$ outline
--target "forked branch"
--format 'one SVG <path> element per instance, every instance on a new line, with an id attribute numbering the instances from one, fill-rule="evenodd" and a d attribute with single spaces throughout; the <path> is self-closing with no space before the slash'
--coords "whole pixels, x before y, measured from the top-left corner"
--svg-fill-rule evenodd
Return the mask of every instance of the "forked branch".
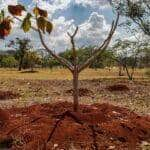
<path id="1" fill-rule="evenodd" d="M 74 62 L 74 67 L 78 67 L 76 66 L 77 64 L 77 54 L 76 50 L 75 43 L 74 39 L 78 31 L 78 27 L 77 26 L 73 34 L 71 35 L 69 32 L 67 33 L 70 38 L 70 41 L 72 45 L 73 56 Z"/>

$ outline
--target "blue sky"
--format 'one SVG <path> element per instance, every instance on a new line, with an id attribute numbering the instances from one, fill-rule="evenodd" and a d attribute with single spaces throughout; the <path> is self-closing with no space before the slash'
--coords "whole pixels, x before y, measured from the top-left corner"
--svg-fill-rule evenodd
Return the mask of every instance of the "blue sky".
<path id="1" fill-rule="evenodd" d="M 51 20 L 54 25 L 54 29 L 50 37 L 46 35 L 45 40 L 49 47 L 53 49 L 58 52 L 60 51 L 64 51 L 65 49 L 70 48 L 70 42 L 68 37 L 67 34 L 68 31 L 73 32 L 73 31 L 78 24 L 79 27 L 79 31 L 76 38 L 76 43 L 77 47 L 92 45 L 99 45 L 106 37 L 110 29 L 111 23 L 114 18 L 115 20 L 115 14 L 113 13 L 111 8 L 107 0 L 45 0 L 47 1 L 38 0 L 38 6 L 43 9 L 47 10 L 49 15 L 49 20 Z M 0 49 L 6 49 L 8 48 L 4 45 L 7 45 L 8 41 L 15 38 L 16 37 L 24 38 L 25 37 L 32 39 L 32 42 L 35 48 L 42 48 L 42 46 L 39 40 L 38 35 L 33 31 L 29 31 L 31 32 L 25 34 L 21 31 L 19 22 L 15 21 L 15 28 L 11 35 L 7 38 L 6 39 L 0 47 Z M 0 0 L 0 9 L 6 9 L 7 11 L 7 5 L 11 4 L 13 5 L 19 3 L 26 5 L 26 8 L 30 11 L 32 10 L 35 5 L 35 0 Z M 122 31 L 118 28 L 114 36 L 114 39 L 119 38 L 120 34 Z"/>

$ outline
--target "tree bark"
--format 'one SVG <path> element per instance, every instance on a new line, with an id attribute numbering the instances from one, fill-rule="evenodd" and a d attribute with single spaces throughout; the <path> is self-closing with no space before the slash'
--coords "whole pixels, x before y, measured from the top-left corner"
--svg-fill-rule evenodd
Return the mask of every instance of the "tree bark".
<path id="1" fill-rule="evenodd" d="M 21 71 L 22 70 L 23 58 L 21 58 L 19 63 L 19 67 L 18 70 Z"/>
<path id="2" fill-rule="evenodd" d="M 119 65 L 119 76 L 123 76 L 122 69 L 122 65 L 120 63 Z"/>
<path id="3" fill-rule="evenodd" d="M 73 73 L 73 99 L 74 103 L 73 108 L 76 113 L 79 109 L 79 95 L 78 82 L 78 77 L 79 75 L 77 69 L 75 69 Z"/>
<path id="4" fill-rule="evenodd" d="M 127 66 L 125 64 L 125 67 L 127 74 L 129 80 L 133 80 L 133 78 L 130 74 Z"/>

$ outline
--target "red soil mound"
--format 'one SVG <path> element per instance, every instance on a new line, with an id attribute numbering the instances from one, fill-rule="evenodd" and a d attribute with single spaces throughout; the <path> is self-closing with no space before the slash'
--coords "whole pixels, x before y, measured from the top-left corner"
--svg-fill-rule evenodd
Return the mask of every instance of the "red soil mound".
<path id="1" fill-rule="evenodd" d="M 1 109 L 0 110 L 0 127 L 4 126 L 7 122 L 8 124 L 10 114 L 9 113 L 8 111 Z"/>
<path id="2" fill-rule="evenodd" d="M 86 149 L 91 150 L 103 150 L 107 149 L 124 150 L 132 149 L 134 150 L 139 148 L 139 144 L 143 141 L 150 141 L 150 116 L 140 116 L 124 108 L 119 107 L 107 104 L 83 105 L 80 106 L 80 112 L 76 113 L 71 111 L 72 109 L 72 104 L 65 102 L 62 103 L 34 105 L 26 108 L 13 108 L 6 111 L 11 112 L 9 123 L 2 127 L 0 131 L 0 146 L 7 148 L 11 147 L 12 150 L 22 149 L 29 150 L 46 149 L 50 150 L 55 149 L 61 150 L 59 149 L 75 149 L 82 150 Z"/>
<path id="3" fill-rule="evenodd" d="M 115 85 L 109 86 L 106 88 L 110 91 L 129 91 L 129 90 L 128 86 L 127 86 L 123 84 L 117 84 Z"/>
<path id="4" fill-rule="evenodd" d="M 79 91 L 79 96 L 81 97 L 93 95 L 93 92 L 92 91 L 85 88 L 80 88 Z M 71 90 L 67 90 L 66 93 L 69 94 L 73 95 L 73 89 L 69 89 Z"/>
<path id="5" fill-rule="evenodd" d="M 13 99 L 18 98 L 20 95 L 17 93 L 15 93 L 11 91 L 0 91 L 0 100 Z"/>

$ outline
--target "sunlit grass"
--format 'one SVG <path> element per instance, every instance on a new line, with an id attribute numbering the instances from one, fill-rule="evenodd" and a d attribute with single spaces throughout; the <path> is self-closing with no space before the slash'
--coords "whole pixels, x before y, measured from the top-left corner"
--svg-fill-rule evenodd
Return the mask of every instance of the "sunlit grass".
<path id="1" fill-rule="evenodd" d="M 66 79 L 71 80 L 72 78 L 72 76 L 69 70 L 65 69 L 56 69 L 58 68 L 52 69 L 35 69 L 37 72 L 32 73 L 28 72 L 23 72 L 26 70 L 24 70 L 21 72 L 17 71 L 17 69 L 7 69 L 1 68 L 0 71 L 0 78 L 3 79 L 35 79 L 52 80 L 59 80 Z M 80 73 L 80 79 L 90 79 L 107 78 L 127 78 L 126 74 L 124 72 L 125 76 L 119 77 L 118 74 L 118 68 L 115 68 L 110 70 L 108 69 L 96 69 L 98 70 L 92 69 L 87 69 Z M 137 69 L 135 72 L 135 78 L 148 78 L 145 74 L 145 69 Z"/>

